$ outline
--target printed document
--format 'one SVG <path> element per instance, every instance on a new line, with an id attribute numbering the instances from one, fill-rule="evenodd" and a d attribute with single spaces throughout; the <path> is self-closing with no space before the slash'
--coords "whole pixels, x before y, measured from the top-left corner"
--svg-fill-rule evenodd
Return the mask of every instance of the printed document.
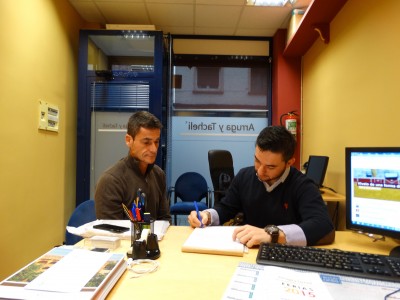
<path id="1" fill-rule="evenodd" d="M 241 262 L 237 268 L 229 285 L 224 294 L 223 299 L 227 300 L 230 299 L 243 300 L 248 299 L 257 300 L 261 299 L 288 300 L 304 299 L 325 300 L 331 300 L 333 299 L 317 273 L 299 272 L 295 270 L 270 266 L 266 266 Z"/>

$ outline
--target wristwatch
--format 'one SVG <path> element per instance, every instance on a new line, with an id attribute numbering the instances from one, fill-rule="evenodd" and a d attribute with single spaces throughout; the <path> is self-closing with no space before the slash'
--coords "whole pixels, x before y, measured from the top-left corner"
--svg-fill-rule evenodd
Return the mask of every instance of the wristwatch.
<path id="1" fill-rule="evenodd" d="M 276 243 L 278 242 L 279 234 L 279 228 L 277 226 L 273 225 L 267 225 L 264 229 L 271 237 L 271 243 Z"/>

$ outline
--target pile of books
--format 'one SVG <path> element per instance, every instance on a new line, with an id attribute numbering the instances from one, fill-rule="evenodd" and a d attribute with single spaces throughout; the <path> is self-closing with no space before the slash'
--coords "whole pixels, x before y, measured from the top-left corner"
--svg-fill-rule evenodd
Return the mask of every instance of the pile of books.
<path id="1" fill-rule="evenodd" d="M 12 275 L 0 283 L 0 298 L 13 299 L 104 299 L 127 268 L 125 259 L 125 254 L 115 253 L 103 253 L 82 249 L 77 249 L 61 246 L 51 250 Z"/>

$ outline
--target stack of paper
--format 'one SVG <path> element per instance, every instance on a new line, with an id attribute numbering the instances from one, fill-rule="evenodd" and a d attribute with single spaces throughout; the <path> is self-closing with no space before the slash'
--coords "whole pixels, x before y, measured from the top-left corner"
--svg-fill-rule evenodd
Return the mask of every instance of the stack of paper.
<path id="1" fill-rule="evenodd" d="M 131 230 L 121 233 L 117 233 L 93 228 L 93 225 L 102 224 L 110 224 L 125 227 L 131 228 L 131 222 L 128 220 L 97 220 L 85 224 L 78 227 L 67 226 L 66 228 L 69 233 L 74 234 L 80 236 L 84 238 L 89 238 L 95 236 L 110 236 L 119 237 L 120 239 L 131 240 Z M 159 241 L 163 238 L 169 226 L 169 221 L 157 220 L 154 223 L 154 232 L 157 236 Z"/>
<path id="2" fill-rule="evenodd" d="M 154 234 L 158 235 L 157 236 L 158 240 L 162 240 L 170 225 L 169 221 L 162 220 L 158 220 L 154 222 Z"/>
<path id="3" fill-rule="evenodd" d="M 212 254 L 230 255 L 237 256 L 242 256 L 245 250 L 245 246 L 239 242 L 233 240 L 232 238 L 234 229 L 237 228 L 234 226 L 209 226 L 211 227 L 199 228 L 195 228 L 191 234 L 185 242 L 182 247 L 182 252 L 190 252 Z"/>

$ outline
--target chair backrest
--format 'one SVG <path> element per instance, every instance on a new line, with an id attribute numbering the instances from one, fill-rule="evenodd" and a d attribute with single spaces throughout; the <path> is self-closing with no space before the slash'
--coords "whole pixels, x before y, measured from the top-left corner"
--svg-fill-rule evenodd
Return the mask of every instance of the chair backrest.
<path id="1" fill-rule="evenodd" d="M 224 195 L 224 192 L 228 189 L 234 177 L 234 170 L 233 161 L 231 153 L 227 150 L 208 150 L 208 156 L 209 166 L 211 179 L 213 184 L 214 192 L 214 199 L 216 204 Z"/>
<path id="2" fill-rule="evenodd" d="M 95 209 L 95 204 L 94 200 L 90 199 L 83 202 L 76 207 L 69 220 L 67 226 L 78 227 L 85 224 L 96 220 Z M 80 241 L 82 237 L 72 234 L 66 231 L 65 242 L 66 245 L 73 245 Z"/>
<path id="3" fill-rule="evenodd" d="M 329 156 L 322 156 L 310 155 L 309 158 L 307 166 L 305 175 L 313 180 L 316 185 L 320 188 L 323 187 L 323 184 L 327 169 L 329 160 Z"/>
<path id="4" fill-rule="evenodd" d="M 184 202 L 200 201 L 205 198 L 208 205 L 208 198 L 209 190 L 207 184 L 207 182 L 204 177 L 200 174 L 196 172 L 186 172 L 179 176 L 176 181 L 174 189 L 175 197 L 175 203 L 178 198 Z"/>

